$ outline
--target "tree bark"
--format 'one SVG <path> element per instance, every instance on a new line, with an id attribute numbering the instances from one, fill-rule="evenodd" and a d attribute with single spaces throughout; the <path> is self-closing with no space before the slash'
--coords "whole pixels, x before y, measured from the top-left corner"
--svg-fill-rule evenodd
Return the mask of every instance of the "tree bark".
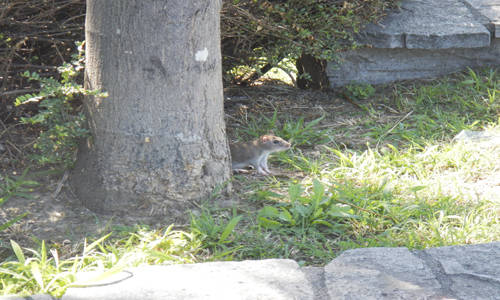
<path id="1" fill-rule="evenodd" d="M 298 73 L 297 82 L 297 86 L 302 89 L 308 89 L 325 90 L 329 88 L 330 84 L 328 78 L 326 74 L 326 70 L 327 62 L 316 58 L 311 55 L 307 54 L 303 54 L 296 60 L 296 66 Z M 303 75 L 308 74 L 310 78 L 305 78 L 299 75 Z"/>
<path id="2" fill-rule="evenodd" d="M 85 86 L 89 89 L 99 89 L 109 94 L 108 98 L 88 97 L 84 101 L 91 137 L 81 145 L 71 179 L 72 188 L 84 205 L 94 211 L 107 214 L 147 216 L 148 215 L 181 217 L 192 202 L 208 197 L 215 187 L 224 184 L 230 177 L 230 162 L 224 122 L 219 22 L 220 0 L 167 0 L 87 0 L 86 33 L 86 59 Z M 231 186 L 225 185 L 226 191 Z"/>

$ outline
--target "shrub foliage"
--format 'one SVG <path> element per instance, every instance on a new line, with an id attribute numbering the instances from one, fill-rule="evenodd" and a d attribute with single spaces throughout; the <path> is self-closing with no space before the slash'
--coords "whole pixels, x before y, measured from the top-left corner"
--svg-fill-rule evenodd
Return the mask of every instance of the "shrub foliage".
<path id="1" fill-rule="evenodd" d="M 274 0 L 225 0 L 221 15 L 221 24 L 223 63 L 223 68 L 226 74 L 235 74 L 230 72 L 233 68 L 242 65 L 267 69 L 271 66 L 276 66 L 284 58 L 298 59 L 302 54 L 310 55 L 319 60 L 335 60 L 335 53 L 354 46 L 353 36 L 365 23 L 375 21 L 382 16 L 387 9 L 395 6 L 397 1 L 393 0 L 292 0 L 288 1 Z M 249 78 L 248 74 L 242 73 L 238 79 Z"/>

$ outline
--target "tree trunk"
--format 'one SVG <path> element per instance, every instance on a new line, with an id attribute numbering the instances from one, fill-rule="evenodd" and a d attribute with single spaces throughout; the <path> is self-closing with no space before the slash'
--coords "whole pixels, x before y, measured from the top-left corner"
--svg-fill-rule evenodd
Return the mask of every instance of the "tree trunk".
<path id="1" fill-rule="evenodd" d="M 180 217 L 193 202 L 207 197 L 216 186 L 224 184 L 230 177 L 229 150 L 226 139 L 223 108 L 219 21 L 220 0 L 174 0 L 170 1 L 160 0 L 87 0 L 86 33 L 86 61 L 85 86 L 89 89 L 99 89 L 109 94 L 108 98 L 88 97 L 84 101 L 91 137 L 81 145 L 71 179 L 73 190 L 86 207 L 96 212 L 108 214 L 145 216 L 150 215 Z"/>
<path id="2" fill-rule="evenodd" d="M 297 86 L 302 89 L 308 89 L 325 90 L 329 88 L 330 86 L 328 78 L 326 74 L 326 70 L 327 62 L 316 58 L 311 55 L 307 54 L 303 54 L 296 60 L 296 67 L 298 72 L 297 81 Z M 300 75 L 308 75 L 309 78 L 304 78 L 306 77 Z"/>

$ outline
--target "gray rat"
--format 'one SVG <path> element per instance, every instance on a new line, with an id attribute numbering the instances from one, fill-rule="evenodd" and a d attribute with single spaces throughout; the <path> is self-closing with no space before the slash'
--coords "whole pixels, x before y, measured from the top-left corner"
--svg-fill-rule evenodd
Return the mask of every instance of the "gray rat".
<path id="1" fill-rule="evenodd" d="M 267 160 L 270 153 L 282 151 L 289 149 L 291 145 L 290 143 L 279 137 L 270 134 L 262 136 L 258 139 L 248 142 L 230 144 L 230 149 L 232 160 L 232 169 L 236 172 L 247 172 L 241 168 L 252 166 L 257 170 L 258 174 L 265 175 L 270 175 L 271 173 L 267 164 Z"/>

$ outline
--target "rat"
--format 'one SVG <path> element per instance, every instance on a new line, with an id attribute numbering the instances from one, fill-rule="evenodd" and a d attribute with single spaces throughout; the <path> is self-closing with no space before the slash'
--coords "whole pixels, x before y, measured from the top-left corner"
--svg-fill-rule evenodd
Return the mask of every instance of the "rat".
<path id="1" fill-rule="evenodd" d="M 284 151 L 290 148 L 291 144 L 283 139 L 273 135 L 270 134 L 262 136 L 258 139 L 248 142 L 230 144 L 230 149 L 232 160 L 232 169 L 236 172 L 246 172 L 246 170 L 242 169 L 248 166 L 252 166 L 257 170 L 258 174 L 265 175 L 270 175 L 271 173 L 267 164 L 267 160 L 270 153 Z"/>

